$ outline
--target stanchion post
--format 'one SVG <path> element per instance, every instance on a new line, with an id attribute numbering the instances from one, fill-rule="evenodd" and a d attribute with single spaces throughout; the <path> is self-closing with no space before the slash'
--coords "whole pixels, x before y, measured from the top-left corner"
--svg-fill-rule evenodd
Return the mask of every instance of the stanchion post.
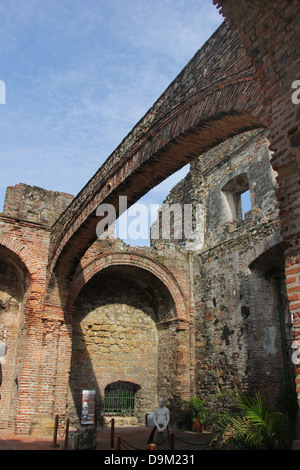
<path id="1" fill-rule="evenodd" d="M 53 441 L 51 445 L 50 443 L 50 447 L 59 447 L 59 445 L 57 443 L 57 438 L 58 426 L 58 422 L 59 416 L 57 415 L 56 414 L 55 419 L 54 432 L 53 437 Z"/>
<path id="2" fill-rule="evenodd" d="M 122 437 L 118 436 L 116 438 L 116 450 L 121 450 L 121 438 Z"/>
<path id="3" fill-rule="evenodd" d="M 111 423 L 111 440 L 110 444 L 111 448 L 114 448 L 114 438 L 115 426 L 115 422 L 114 418 L 112 418 Z"/>
<path id="4" fill-rule="evenodd" d="M 70 422 L 69 417 L 66 422 L 65 439 L 64 445 L 64 449 L 68 449 L 68 444 L 69 430 L 69 426 Z"/>
<path id="5" fill-rule="evenodd" d="M 169 450 L 174 450 L 174 435 L 175 434 L 171 433 L 169 435 Z"/>
<path id="6" fill-rule="evenodd" d="M 149 450 L 156 450 L 157 449 L 156 444 L 151 443 L 149 447 Z"/>

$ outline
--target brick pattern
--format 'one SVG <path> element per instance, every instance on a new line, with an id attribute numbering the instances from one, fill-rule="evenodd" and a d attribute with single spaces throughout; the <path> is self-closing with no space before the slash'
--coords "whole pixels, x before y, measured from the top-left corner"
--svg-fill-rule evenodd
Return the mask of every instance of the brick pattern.
<path id="1" fill-rule="evenodd" d="M 58 258 L 64 249 L 62 264 L 66 271 L 71 269 L 72 260 L 77 259 L 79 250 L 84 252 L 86 248 L 95 238 L 97 218 L 90 217 L 101 202 L 113 203 L 118 207 L 117 194 L 125 194 L 128 198 L 128 207 L 158 183 L 198 155 L 228 137 L 248 128 L 259 127 L 265 125 L 265 113 L 260 101 L 260 90 L 253 76 L 253 70 L 250 63 L 239 43 L 238 35 L 227 27 L 225 22 L 198 52 L 147 113 L 82 190 L 55 224 L 51 238 L 51 269 L 53 269 Z M 138 170 L 139 177 L 135 176 Z"/>
<path id="2" fill-rule="evenodd" d="M 17 376 L 19 393 L 16 416 L 11 417 L 13 423 L 15 418 L 16 429 L 20 432 L 28 432 L 30 428 L 35 413 L 36 397 L 39 387 L 40 348 L 42 333 L 42 328 L 41 319 L 45 289 L 46 275 L 46 267 L 49 242 L 49 229 L 43 227 L 37 224 L 20 221 L 1 215 L 0 220 L 1 233 L 0 238 L 0 244 L 19 259 L 20 270 L 25 270 L 28 284 L 27 290 L 23 300 L 23 305 L 25 320 L 26 335 L 23 341 L 22 349 L 22 353 L 19 357 L 19 371 Z M 9 368 L 9 363 L 4 367 Z M 12 361 L 16 360 L 12 357 Z"/>
<path id="3" fill-rule="evenodd" d="M 188 397 L 198 381 L 209 380 L 213 365 L 207 359 L 202 334 L 205 330 L 215 336 L 214 345 L 219 351 L 233 339 L 230 320 L 224 329 L 218 331 L 218 313 L 207 306 L 210 299 L 215 309 L 222 305 L 222 281 L 226 273 L 220 273 L 220 288 L 214 297 L 203 302 L 200 294 L 209 292 L 209 283 L 201 285 L 196 273 L 202 269 L 199 259 L 174 248 L 166 253 L 159 247 L 153 247 L 146 252 L 124 248 L 113 254 L 103 245 L 95 261 L 96 247 L 90 247 L 95 240 L 97 220 L 95 210 L 101 202 L 111 202 L 117 206 L 117 196 L 127 194 L 128 206 L 174 171 L 228 138 L 241 132 L 268 126 L 273 154 L 272 164 L 277 173 L 281 234 L 285 244 L 286 281 L 295 339 L 300 336 L 299 169 L 299 108 L 291 103 L 291 81 L 299 79 L 299 20 L 300 6 L 298 0 L 266 1 L 213 0 L 222 8 L 226 20 L 194 57 L 94 176 L 74 199 L 70 195 L 49 193 L 49 200 L 43 190 L 20 184 L 8 189 L 4 212 L 0 217 L 0 246 L 7 263 L 14 258 L 15 267 L 23 271 L 26 290 L 23 301 L 26 334 L 23 339 L 18 375 L 18 402 L 13 405 L 13 416 L 2 416 L 1 420 L 13 422 L 18 432 L 29 432 L 34 424 L 41 425 L 41 417 L 66 412 L 68 373 L 72 366 L 72 345 L 74 302 L 86 282 L 95 274 L 115 264 L 122 267 L 131 266 L 153 274 L 172 296 L 176 310 L 173 321 L 158 325 L 161 349 L 157 356 L 167 357 L 169 376 L 160 375 L 157 386 L 164 388 L 168 379 L 168 391 L 176 391 L 176 396 Z M 207 266 L 217 267 L 209 249 L 205 255 Z M 252 260 L 266 249 L 266 244 L 261 240 L 261 252 L 250 249 Z M 263 227 L 260 240 L 275 233 L 275 225 L 266 234 Z M 243 373 L 234 362 L 231 369 L 232 376 Z M 235 257 L 239 249 L 235 238 L 230 245 Z M 195 347 L 205 362 L 191 354 Z M 7 372 L 11 366 L 12 357 L 8 357 Z M 204 325 L 198 322 L 204 312 Z M 221 252 L 213 251 L 216 256 L 223 256 Z M 275 378 L 277 367 L 272 363 Z M 193 284 L 194 272 L 196 285 L 196 293 Z M 254 328 L 254 335 L 262 333 Z M 267 351 L 272 353 L 272 343 Z M 246 315 L 245 307 L 240 314 Z"/>
<path id="4" fill-rule="evenodd" d="M 270 131 L 271 148 L 274 152 L 272 163 L 273 167 L 278 173 L 278 181 L 279 185 L 278 198 L 280 205 L 281 232 L 286 246 L 286 276 L 288 285 L 293 274 L 293 266 L 297 269 L 300 257 L 299 248 L 299 235 L 300 223 L 299 213 L 300 189 L 299 180 L 300 158 L 299 121 L 300 117 L 299 106 L 292 103 L 292 84 L 294 80 L 299 80 L 300 60 L 300 28 L 299 23 L 300 5 L 297 0 L 240 2 L 233 0 L 213 0 L 232 28 L 238 32 L 242 44 L 255 69 L 256 76 L 260 83 L 264 107 L 268 117 L 268 124 Z M 300 284 L 298 284 L 298 294 L 294 291 L 289 293 L 290 310 L 293 317 L 293 327 L 295 339 L 299 339 L 300 331 L 300 305 L 295 296 L 300 294 Z M 298 394 L 300 402 L 300 388 L 298 384 Z"/>

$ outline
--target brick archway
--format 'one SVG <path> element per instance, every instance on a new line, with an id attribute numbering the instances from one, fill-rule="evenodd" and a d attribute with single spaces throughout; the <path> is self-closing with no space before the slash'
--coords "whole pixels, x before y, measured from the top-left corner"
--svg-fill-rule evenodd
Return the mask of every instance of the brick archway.
<path id="1" fill-rule="evenodd" d="M 15 256 L 26 269 L 28 274 L 29 283 L 24 302 L 24 314 L 26 318 L 26 338 L 23 347 L 23 360 L 22 369 L 18 381 L 18 399 L 15 422 L 14 424 L 17 431 L 26 433 L 30 428 L 35 411 L 36 395 L 38 388 L 38 371 L 40 364 L 40 348 L 42 333 L 42 322 L 43 296 L 45 285 L 45 274 L 42 270 L 40 261 L 34 255 L 29 248 L 13 237 L 5 235 L 0 235 L 0 245 L 12 252 Z"/>
<path id="2" fill-rule="evenodd" d="M 65 370 L 70 370 L 71 366 L 72 344 L 72 326 L 76 300 L 83 288 L 97 275 L 111 267 L 132 267 L 142 270 L 155 277 L 166 288 L 175 307 L 175 311 L 173 316 L 162 322 L 164 328 L 170 327 L 174 334 L 173 343 L 173 360 L 176 365 L 176 375 L 179 379 L 174 390 L 174 394 L 186 398 L 189 396 L 191 387 L 193 386 L 193 370 L 194 365 L 191 359 L 190 344 L 190 340 L 193 330 L 190 326 L 189 311 L 188 301 L 185 297 L 184 291 L 179 284 L 175 276 L 164 266 L 150 257 L 141 254 L 129 252 L 114 252 L 98 256 L 88 263 L 82 268 L 78 268 L 74 276 L 70 289 L 64 317 L 65 326 L 63 334 L 61 331 L 60 342 L 64 347 L 58 355 L 60 358 L 56 372 L 56 381 L 54 397 L 54 408 L 60 413 L 64 412 L 64 403 L 62 403 L 62 397 L 67 397 L 68 381 L 69 377 Z"/>
<path id="3" fill-rule="evenodd" d="M 74 199 L 66 210 L 53 226 L 51 237 L 48 268 L 49 289 L 47 303 L 53 303 L 53 297 L 60 298 L 62 308 L 64 304 L 66 287 L 55 287 L 56 281 L 72 277 L 78 263 L 86 251 L 97 238 L 96 228 L 100 218 L 95 214 L 100 203 L 111 203 L 119 213 L 119 196 L 126 195 L 128 208 L 151 189 L 197 156 L 230 137 L 246 130 L 269 125 L 261 101 L 261 91 L 250 60 L 245 54 L 237 34 L 229 29 L 225 22 L 220 27 L 194 57 L 162 95 L 149 111 L 133 129 L 87 184 Z"/>
<path id="4" fill-rule="evenodd" d="M 174 275 L 165 267 L 153 259 L 144 255 L 133 253 L 114 252 L 97 257 L 82 269 L 75 274 L 71 287 L 66 310 L 73 310 L 75 301 L 80 291 L 83 287 L 91 278 L 104 269 L 111 266 L 125 265 L 134 266 L 147 271 L 151 273 L 155 276 L 166 286 L 172 297 L 176 308 L 177 321 L 189 322 L 189 313 L 183 293 Z"/>
<path id="5" fill-rule="evenodd" d="M 10 236 L 4 235 L 0 235 L 0 245 L 4 246 L 15 254 L 21 261 L 25 266 L 28 271 L 30 277 L 32 282 L 37 279 L 40 266 L 39 260 L 37 260 L 33 253 L 24 245 L 19 242 L 16 238 Z"/>

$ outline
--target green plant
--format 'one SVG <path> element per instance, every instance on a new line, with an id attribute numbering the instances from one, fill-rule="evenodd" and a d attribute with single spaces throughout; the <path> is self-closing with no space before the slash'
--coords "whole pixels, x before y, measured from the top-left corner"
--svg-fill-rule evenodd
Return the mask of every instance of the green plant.
<path id="1" fill-rule="evenodd" d="M 237 388 L 234 390 L 237 412 L 233 413 L 224 413 L 219 416 L 217 422 L 218 429 L 221 434 L 221 446 L 227 445 L 240 448 L 259 449 L 291 449 L 294 430 L 298 413 L 298 406 L 296 396 L 294 391 L 295 387 L 295 382 L 290 381 L 282 391 L 276 402 L 274 408 L 257 392 L 252 395 L 246 394 L 242 392 Z"/>
<path id="2" fill-rule="evenodd" d="M 182 405 L 187 417 L 192 424 L 193 430 L 198 430 L 203 429 L 204 425 L 207 424 L 210 415 L 210 411 L 204 399 L 194 396 L 187 400 L 182 401 Z"/>

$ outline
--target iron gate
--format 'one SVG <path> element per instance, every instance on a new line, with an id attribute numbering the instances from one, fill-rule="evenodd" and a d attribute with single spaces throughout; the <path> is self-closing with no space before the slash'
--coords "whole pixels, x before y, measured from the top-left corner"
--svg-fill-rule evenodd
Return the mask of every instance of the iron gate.
<path id="1" fill-rule="evenodd" d="M 106 415 L 133 416 L 135 415 L 136 395 L 137 390 L 138 386 L 129 382 L 123 382 L 119 381 L 121 382 L 116 382 L 107 386 L 104 394 L 103 413 Z"/>

